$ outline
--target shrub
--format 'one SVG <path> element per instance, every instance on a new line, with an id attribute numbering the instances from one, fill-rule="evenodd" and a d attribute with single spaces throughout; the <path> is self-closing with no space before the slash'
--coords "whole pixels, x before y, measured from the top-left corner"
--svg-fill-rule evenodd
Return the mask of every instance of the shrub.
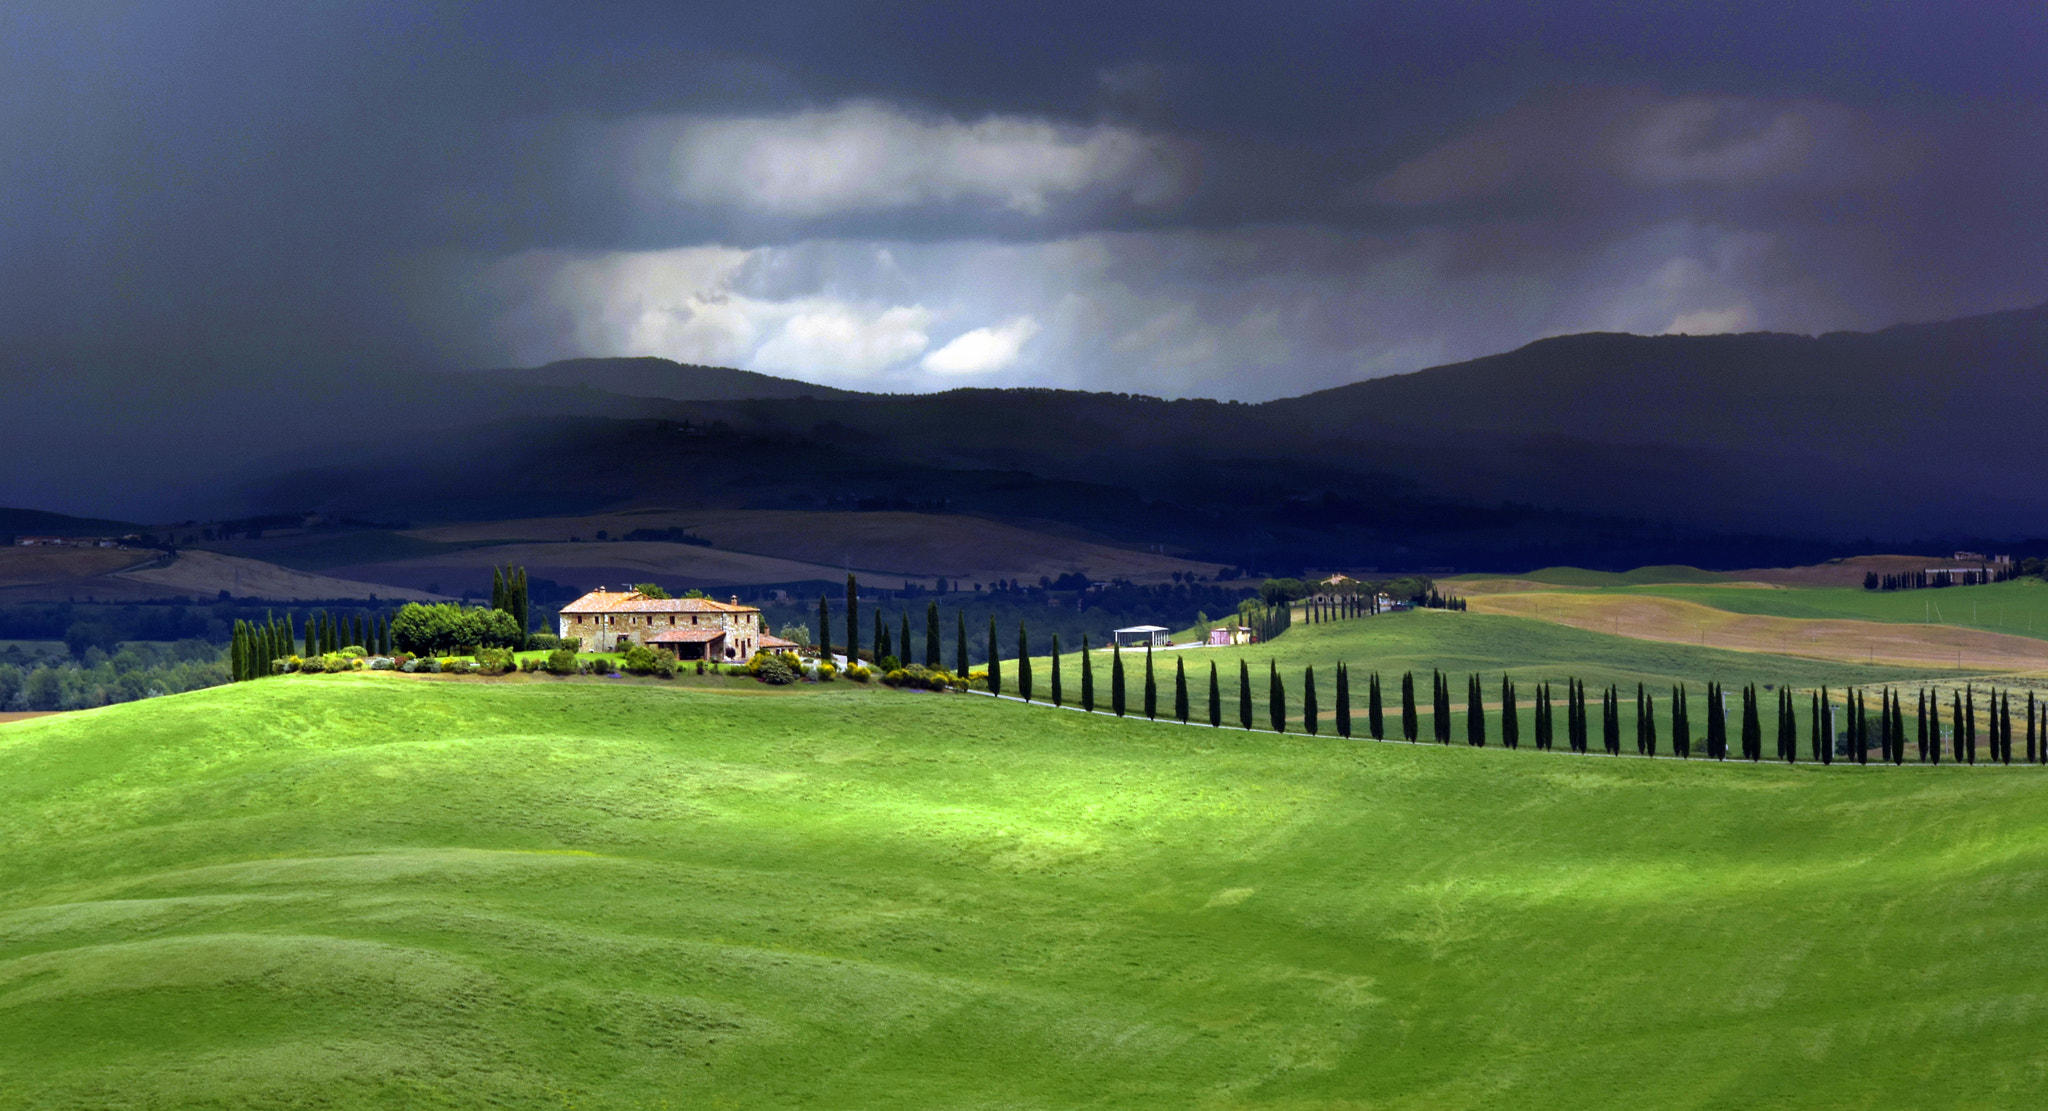
<path id="1" fill-rule="evenodd" d="M 872 674 L 871 670 L 866 666 L 861 664 L 849 665 L 845 673 L 846 678 L 852 681 L 864 683 L 868 682 Z"/>
<path id="2" fill-rule="evenodd" d="M 787 685 L 795 682 L 797 678 L 796 672 L 778 656 L 769 656 L 761 661 L 754 669 L 755 676 L 760 682 L 771 685 Z"/>
<path id="3" fill-rule="evenodd" d="M 516 655 L 508 648 L 478 648 L 476 655 L 476 665 L 484 675 L 501 675 L 518 669 Z"/>
<path id="4" fill-rule="evenodd" d="M 567 675 L 574 674 L 579 670 L 575 649 L 564 647 L 555 649 L 547 656 L 544 666 L 549 673 L 557 675 Z"/>
<path id="5" fill-rule="evenodd" d="M 676 656 L 665 649 L 651 649 L 643 645 L 635 644 L 627 648 L 622 657 L 622 670 L 635 674 L 652 674 L 667 678 L 673 677 L 677 668 Z"/>
<path id="6" fill-rule="evenodd" d="M 319 661 L 322 670 L 332 673 L 342 673 L 352 670 L 354 666 L 354 660 L 339 652 L 325 653 Z"/>
<path id="7" fill-rule="evenodd" d="M 943 669 L 928 669 L 920 665 L 911 665 L 907 667 L 888 671 L 881 682 L 892 687 L 927 690 L 949 690 L 956 685 L 955 676 Z"/>
<path id="8" fill-rule="evenodd" d="M 567 649 L 573 652 L 581 651 L 583 647 L 581 637 L 570 636 L 557 638 L 558 642 L 555 647 Z"/>
<path id="9" fill-rule="evenodd" d="M 345 657 L 356 659 L 366 658 L 369 654 L 363 647 L 352 645 L 343 647 L 339 650 L 339 654 Z"/>
<path id="10" fill-rule="evenodd" d="M 409 652 L 447 652 L 459 646 L 478 645 L 492 647 L 510 646 L 522 638 L 514 617 L 500 610 L 473 608 L 447 603 L 431 605 L 412 603 L 402 608 L 391 621 L 391 632 L 395 644 Z"/>
<path id="11" fill-rule="evenodd" d="M 893 654 L 884 656 L 876 663 L 876 668 L 886 674 L 903 668 L 902 661 Z"/>
<path id="12" fill-rule="evenodd" d="M 411 658 L 407 658 L 398 664 L 398 670 L 407 673 L 413 673 L 421 669 L 420 666 L 421 661 Z"/>
<path id="13" fill-rule="evenodd" d="M 834 681 L 838 674 L 838 669 L 835 664 L 829 661 L 824 661 L 815 669 L 815 676 L 818 681 L 823 682 Z"/>
<path id="14" fill-rule="evenodd" d="M 470 661 L 458 658 L 451 658 L 438 661 L 436 670 L 444 673 L 461 675 L 474 673 L 478 670 L 476 665 Z"/>
<path id="15" fill-rule="evenodd" d="M 393 657 L 377 656 L 368 658 L 368 667 L 372 670 L 392 670 L 396 664 Z"/>
<path id="16" fill-rule="evenodd" d="M 303 674 L 313 674 L 324 673 L 327 669 L 324 659 L 320 657 L 298 660 L 295 670 Z M 290 661 L 278 661 L 273 664 L 273 671 L 280 670 L 275 663 L 284 663 L 287 669 L 290 669 Z"/>
<path id="17" fill-rule="evenodd" d="M 528 649 L 551 651 L 561 646 L 561 638 L 554 634 L 546 633 L 535 633 L 528 636 Z"/>

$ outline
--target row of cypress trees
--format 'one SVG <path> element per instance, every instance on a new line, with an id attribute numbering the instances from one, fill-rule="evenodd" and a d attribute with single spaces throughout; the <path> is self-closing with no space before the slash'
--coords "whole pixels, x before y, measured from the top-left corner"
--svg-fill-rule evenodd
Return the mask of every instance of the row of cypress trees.
<path id="1" fill-rule="evenodd" d="M 307 616 L 302 639 L 297 618 L 288 612 L 281 619 L 269 614 L 263 623 L 236 621 L 230 644 L 230 671 L 233 681 L 244 681 L 273 675 L 273 661 L 295 655 L 316 656 L 354 646 L 376 655 L 391 655 L 392 646 L 389 614 L 335 616 L 332 612 L 318 611 Z"/>
<path id="2" fill-rule="evenodd" d="M 1876 724 L 1872 722 L 1867 693 L 1849 691 L 1839 712 L 1849 757 L 1863 765 L 1874 748 L 1882 762 L 1905 763 L 1907 734 L 1901 695 L 1888 688 L 1880 693 Z M 1706 758 L 1764 760 L 1764 735 L 1760 693 L 1754 683 L 1742 688 L 1737 747 L 1731 752 L 1723 687 L 1707 684 Z M 1811 693 L 1809 758 L 1824 765 L 1834 762 L 1838 710 L 1826 687 Z M 1978 751 L 1976 689 L 1968 687 L 1952 694 L 1952 759 L 1975 764 Z M 1989 761 L 2010 764 L 2015 759 L 2012 693 L 1991 691 L 1987 741 Z M 1592 723 L 1584 681 L 1567 680 L 1565 737 L 1570 752 L 1591 752 Z M 1797 763 L 1800 725 L 1795 695 L 1788 688 L 1775 693 L 1774 759 Z M 1916 702 L 1916 746 L 1920 762 L 1940 763 L 1942 744 L 1939 699 L 1922 689 Z M 2024 762 L 2048 765 L 2048 703 L 2028 693 L 2024 708 Z M 1635 693 L 1634 736 L 1637 755 L 1659 756 L 1655 696 L 1640 683 Z M 1622 750 L 1622 715 L 1618 688 L 1611 685 L 1598 694 L 1602 752 L 1617 756 Z M 1467 745 L 1484 748 L 1489 739 L 1482 681 L 1476 673 L 1467 676 L 1465 737 Z M 1685 684 L 1672 685 L 1672 755 L 1688 760 L 1692 754 L 1689 695 Z M 1555 748 L 1555 703 L 1550 683 L 1541 682 L 1532 705 L 1535 749 Z M 1501 676 L 1501 744 L 1513 750 L 1522 743 L 1519 694 L 1511 677 Z M 1335 669 L 1334 732 L 1345 739 L 1353 735 L 1352 685 L 1348 664 L 1340 662 Z M 1432 740 L 1451 743 L 1450 678 L 1432 670 Z M 1288 732 L 1288 695 L 1276 662 L 1268 661 L 1267 728 L 1276 733 Z M 1312 664 L 1302 675 L 1302 730 L 1312 736 L 1322 732 L 1319 690 Z M 1380 674 L 1372 672 L 1366 686 L 1367 735 L 1378 741 L 1387 738 Z M 1402 675 L 1400 717 L 1403 740 L 1420 740 L 1414 672 Z M 1183 658 L 1175 658 L 1171 716 L 1182 723 L 1191 722 L 1193 704 Z M 1256 723 L 1249 663 L 1240 658 L 1236 724 L 1249 731 Z M 1144 657 L 1142 714 L 1150 720 L 1160 716 L 1153 653 L 1148 646 Z M 1128 714 L 1121 647 L 1112 647 L 1110 713 Z M 1093 713 L 1097 707 L 1092 653 L 1083 637 L 1080 708 Z M 1207 725 L 1221 727 L 1224 716 L 1217 665 L 1211 661 L 1207 685 Z M 1059 645 L 1054 638 L 1052 704 L 1065 705 L 1059 682 Z M 1033 698 L 1020 632 L 1020 697 Z M 991 689 L 1000 694 L 999 684 L 992 660 Z"/>
<path id="3" fill-rule="evenodd" d="M 503 611 L 513 617 L 520 632 L 520 640 L 516 647 L 523 649 L 527 647 L 530 634 L 530 611 L 527 572 L 522 566 L 508 566 L 502 569 L 493 566 L 493 579 L 491 608 Z M 365 641 L 353 641 L 352 643 L 370 647 Z M 389 644 L 382 649 L 381 654 L 389 654 Z"/>

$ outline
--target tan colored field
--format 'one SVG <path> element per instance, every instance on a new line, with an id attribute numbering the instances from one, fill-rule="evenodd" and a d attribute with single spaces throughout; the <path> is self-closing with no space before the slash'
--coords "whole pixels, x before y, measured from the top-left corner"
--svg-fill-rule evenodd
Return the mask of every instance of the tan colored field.
<path id="1" fill-rule="evenodd" d="M 668 585 L 693 586 L 843 579 L 846 569 L 735 551 L 667 543 L 619 542 L 497 544 L 413 559 L 360 565 L 334 570 L 387 582 L 448 585 L 450 589 L 488 579 L 489 568 L 511 564 L 525 567 L 530 577 L 548 579 L 580 589 L 652 579 Z M 884 588 L 901 588 L 903 577 L 861 572 L 862 581 Z"/>
<path id="2" fill-rule="evenodd" d="M 0 549 L 0 588 L 45 583 L 57 580 L 94 578 L 145 562 L 158 556 L 155 551 L 88 548 L 28 547 L 9 546 Z"/>
<path id="3" fill-rule="evenodd" d="M 370 597 L 409 601 L 433 601 L 437 597 L 422 591 L 306 573 L 255 560 L 211 552 L 186 550 L 169 566 L 122 573 L 113 577 L 146 584 L 165 594 L 207 598 L 225 589 L 235 596 L 289 601 Z"/>
<path id="4" fill-rule="evenodd" d="M 1813 566 L 1757 569 L 1729 573 L 1735 577 L 1756 582 L 1788 586 L 1861 586 L 1867 573 L 1902 574 L 1931 568 L 1952 566 L 1948 556 L 1870 555 L 1833 560 Z"/>
<path id="5" fill-rule="evenodd" d="M 598 529 L 618 537 L 638 528 L 683 528 L 712 541 L 716 548 L 693 550 L 752 554 L 844 572 L 845 568 L 924 580 L 939 576 L 986 582 L 1000 578 L 1030 581 L 1077 571 L 1098 579 L 1123 578 L 1142 583 L 1168 581 L 1174 572 L 1213 576 L 1218 567 L 972 516 L 894 512 L 833 512 L 737 510 L 651 510 L 570 518 L 550 518 L 463 524 L 416 530 L 407 535 L 438 542 L 465 543 L 494 540 L 566 541 L 572 535 L 592 542 Z M 712 576 L 710 582 L 787 581 L 814 575 L 778 573 L 750 579 Z"/>
<path id="6" fill-rule="evenodd" d="M 1673 599 L 1640 595 L 1608 595 L 1560 592 L 1480 595 L 1468 599 L 1471 611 L 1535 618 L 1582 629 L 1633 638 L 1813 658 L 1939 668 L 1968 668 L 1999 671 L 2029 671 L 2048 668 L 2048 641 L 1950 627 L 1841 620 L 1814 620 L 1738 614 Z"/>

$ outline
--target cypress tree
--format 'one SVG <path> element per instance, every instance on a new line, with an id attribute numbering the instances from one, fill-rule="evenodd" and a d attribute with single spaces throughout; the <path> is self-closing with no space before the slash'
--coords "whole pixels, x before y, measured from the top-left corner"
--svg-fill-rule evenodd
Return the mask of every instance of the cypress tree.
<path id="1" fill-rule="evenodd" d="M 893 646 L 890 641 L 890 634 L 885 625 L 878 607 L 872 616 L 872 627 L 871 650 L 876 666 L 880 667 L 884 658 L 893 655 Z M 991 645 L 993 655 L 993 639 Z"/>
<path id="2" fill-rule="evenodd" d="M 1303 694 L 1304 731 L 1311 736 L 1319 735 L 1319 708 L 1313 666 L 1305 667 Z"/>
<path id="3" fill-rule="evenodd" d="M 969 671 L 969 657 L 967 632 L 965 622 L 964 609 L 956 611 L 956 674 L 964 679 Z M 1084 670 L 1086 665 L 1086 638 L 1084 634 L 1084 648 L 1083 652 Z"/>
<path id="4" fill-rule="evenodd" d="M 524 648 L 530 645 L 531 632 L 530 627 L 531 616 L 528 574 L 522 565 L 517 570 L 517 581 L 515 589 L 517 611 L 515 615 L 520 628 L 520 647 Z"/>
<path id="5" fill-rule="evenodd" d="M 914 662 L 911 653 L 911 630 L 907 609 L 901 613 L 900 635 L 894 646 L 894 653 L 905 667 L 911 666 Z M 1029 653 L 1020 653 L 1021 656 Z"/>
<path id="6" fill-rule="evenodd" d="M 1286 729 L 1286 701 L 1283 684 L 1277 670 L 1277 663 L 1269 659 L 1269 721 L 1274 733 L 1284 733 Z"/>
<path id="7" fill-rule="evenodd" d="M 1568 738 L 1570 751 L 1577 754 L 1585 754 L 1589 749 L 1584 683 L 1575 679 L 1570 680 L 1568 707 Z"/>
<path id="8" fill-rule="evenodd" d="M 1433 732 L 1436 742 L 1446 746 L 1451 742 L 1450 703 L 1447 677 L 1433 668 L 1434 682 L 1433 713 Z"/>
<path id="9" fill-rule="evenodd" d="M 1210 668 L 1208 690 L 1208 722 L 1212 728 L 1220 728 L 1222 716 L 1218 670 L 1216 663 L 1212 659 Z"/>
<path id="10" fill-rule="evenodd" d="M 1965 762 L 1965 735 L 1962 697 L 1960 692 L 1952 691 L 1951 712 L 1951 759 L 1959 764 Z"/>
<path id="11" fill-rule="evenodd" d="M 1824 725 L 1822 711 L 1822 705 L 1825 694 L 1825 687 L 1812 693 L 1812 703 L 1810 723 L 1810 758 L 1816 762 L 1825 763 L 1824 756 L 1825 745 L 1823 739 Z"/>
<path id="12" fill-rule="evenodd" d="M 1538 685 L 1534 706 L 1535 746 L 1538 751 L 1551 751 L 1554 747 L 1554 702 L 1549 682 L 1545 680 Z"/>
<path id="13" fill-rule="evenodd" d="M 1152 643 L 1147 641 L 1144 663 L 1143 708 L 1147 720 L 1156 720 L 1157 706 L 1157 693 L 1154 670 L 1154 655 Z"/>
<path id="14" fill-rule="evenodd" d="M 2009 766 L 2012 761 L 2012 742 L 2011 703 L 2010 692 L 2006 691 L 1999 697 L 2000 763 Z"/>
<path id="15" fill-rule="evenodd" d="M 858 603 L 857 584 L 855 575 L 848 573 L 845 592 L 846 610 L 846 631 L 845 644 L 849 667 L 859 662 L 858 649 L 859 638 L 858 631 Z"/>
<path id="16" fill-rule="evenodd" d="M 1621 728 L 1618 697 L 1618 689 L 1610 684 L 1603 697 L 1603 736 L 1604 746 L 1609 756 L 1618 756 L 1621 751 Z"/>
<path id="17" fill-rule="evenodd" d="M 817 642 L 824 659 L 829 662 L 832 656 L 830 617 L 829 605 L 826 595 L 821 593 L 818 603 L 816 632 Z"/>
<path id="18" fill-rule="evenodd" d="M 230 674 L 233 681 L 240 682 L 246 679 L 246 660 L 245 629 L 244 622 L 237 620 L 232 630 L 230 653 Z"/>
<path id="19" fill-rule="evenodd" d="M 1056 707 L 1063 706 L 1060 642 L 1058 634 L 1054 633 L 1051 640 L 1050 682 L 1051 702 Z"/>
<path id="20" fill-rule="evenodd" d="M 1927 690 L 1924 686 L 1916 690 L 1916 749 L 1919 762 L 1929 763 L 1928 700 Z"/>
<path id="21" fill-rule="evenodd" d="M 502 573 L 498 567 L 493 565 L 493 579 L 490 605 L 493 610 L 503 610 L 507 609 L 506 589 Z"/>
<path id="22" fill-rule="evenodd" d="M 1634 727 L 1636 747 L 1638 755 L 1646 755 L 1645 715 L 1644 704 L 1644 686 L 1639 681 L 1635 699 L 1635 710 Z"/>
<path id="23" fill-rule="evenodd" d="M 1352 735 L 1351 709 L 1348 674 L 1348 666 L 1341 661 L 1337 667 L 1335 698 L 1335 724 L 1338 735 L 1344 739 L 1350 739 Z"/>
<path id="24" fill-rule="evenodd" d="M 1112 653 L 1111 697 L 1113 713 L 1119 717 L 1126 716 L 1126 707 L 1124 672 L 1120 654 L 1120 644 L 1113 640 Z"/>
<path id="25" fill-rule="evenodd" d="M 1019 654 L 1017 672 L 1018 693 L 1025 702 L 1031 701 L 1033 688 L 1031 662 L 1028 646 L 1028 637 L 1024 621 L 1020 621 L 1018 636 L 1018 646 Z"/>
<path id="26" fill-rule="evenodd" d="M 1081 692 L 1082 708 L 1084 712 L 1093 713 L 1095 708 L 1095 696 L 1089 638 L 1084 634 L 1083 647 L 1081 651 Z"/>
<path id="27" fill-rule="evenodd" d="M 1855 752 L 1856 762 L 1860 765 L 1867 765 L 1870 734 L 1867 701 L 1863 692 L 1857 690 L 1854 694 L 1854 703 L 1853 719 L 1855 734 Z"/>
<path id="28" fill-rule="evenodd" d="M 1240 663 L 1239 700 L 1239 720 L 1242 728 L 1247 731 L 1253 728 L 1254 718 L 1253 701 L 1250 689 L 1248 662 L 1241 658 Z"/>
<path id="29" fill-rule="evenodd" d="M 1757 763 L 1761 758 L 1761 727 L 1757 691 L 1753 683 L 1744 687 L 1742 729 L 1743 757 Z"/>
<path id="30" fill-rule="evenodd" d="M 1973 686 L 1966 684 L 1963 707 L 1964 713 L 1962 730 L 1966 740 L 1965 755 L 1968 765 L 1975 766 L 1977 754 L 1977 733 Z"/>
<path id="31" fill-rule="evenodd" d="M 1417 741 L 1419 736 L 1419 725 L 1413 671 L 1404 672 L 1402 683 L 1402 704 L 1401 708 L 1403 735 L 1405 740 L 1412 743 Z"/>
<path id="32" fill-rule="evenodd" d="M 1380 677 L 1376 670 L 1370 673 L 1368 683 L 1368 725 L 1369 735 L 1375 740 L 1383 740 L 1385 736 L 1383 698 Z"/>
<path id="33" fill-rule="evenodd" d="M 1479 678 L 1475 672 L 1468 675 L 1467 741 L 1471 747 L 1484 747 L 1486 743 L 1486 728 L 1483 707 L 1483 695 Z"/>
<path id="34" fill-rule="evenodd" d="M 1905 732 L 1903 716 L 1903 698 L 1897 691 L 1890 692 L 1892 708 L 1891 753 L 1894 766 L 1903 765 Z"/>
<path id="35" fill-rule="evenodd" d="M 2039 763 L 2038 756 L 2036 722 L 2036 701 L 2034 693 L 2030 690 L 2027 695 L 2026 712 L 2026 761 L 2029 765 Z"/>
<path id="36" fill-rule="evenodd" d="M 1719 683 L 1710 683 L 1708 694 L 1708 755 L 1710 759 L 1725 760 L 1728 754 L 1726 739 L 1725 694 Z"/>
<path id="37" fill-rule="evenodd" d="M 999 653 L 999 642 L 996 626 L 996 620 L 992 613 L 989 620 L 988 649 L 989 657 L 987 671 L 989 688 L 992 693 L 1001 695 L 1001 671 Z"/>
<path id="38" fill-rule="evenodd" d="M 1507 748 L 1513 750 L 1519 748 L 1519 715 L 1515 688 L 1510 678 L 1504 672 L 1502 683 L 1502 743 Z"/>
<path id="39" fill-rule="evenodd" d="M 319 638 L 316 614 L 310 614 L 304 632 L 302 657 L 310 657 L 319 655 Z M 287 614 L 287 621 L 292 620 L 291 614 Z M 294 636 L 294 640 L 300 639 Z"/>
<path id="40" fill-rule="evenodd" d="M 380 629 L 379 636 L 381 653 L 386 656 L 393 656 L 395 647 L 391 631 L 391 615 L 388 613 L 380 615 L 379 622 Z"/>
<path id="41" fill-rule="evenodd" d="M 940 619 L 939 611 L 935 600 L 928 602 L 926 618 L 925 645 L 925 667 L 936 670 L 940 668 L 942 655 L 941 648 Z"/>
<path id="42" fill-rule="evenodd" d="M 1184 658 L 1176 656 L 1176 665 L 1174 711 L 1176 719 L 1182 724 L 1187 724 L 1190 718 L 1191 708 L 1184 668 Z"/>
<path id="43" fill-rule="evenodd" d="M 1655 718 L 1654 698 L 1645 692 L 1644 697 L 1645 716 L 1644 721 L 1645 735 L 1645 755 L 1654 758 L 1657 754 L 1657 734 Z"/>
<path id="44" fill-rule="evenodd" d="M 1792 693 L 1789 688 L 1781 688 L 1779 693 L 1777 751 L 1778 758 L 1789 764 L 1796 763 L 1797 725 Z"/>
<path id="45" fill-rule="evenodd" d="M 1692 735 L 1690 729 L 1688 691 L 1682 682 L 1673 687 L 1673 752 L 1682 759 L 1689 759 L 1692 751 Z"/>

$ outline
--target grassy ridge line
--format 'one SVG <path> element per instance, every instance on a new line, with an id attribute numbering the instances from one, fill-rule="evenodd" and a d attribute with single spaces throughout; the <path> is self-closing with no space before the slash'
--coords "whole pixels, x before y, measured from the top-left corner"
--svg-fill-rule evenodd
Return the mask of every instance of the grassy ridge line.
<path id="1" fill-rule="evenodd" d="M 1856 587 L 1743 588 L 1683 586 L 1625 587 L 1614 594 L 1652 594 L 1737 613 L 1790 618 L 1834 618 L 1901 624 L 1945 626 L 2048 640 L 2048 584 L 2034 578 L 2004 583 L 1909 591 L 1869 591 Z"/>
<path id="2" fill-rule="evenodd" d="M 1770 767 L 1737 777 L 1674 763 L 1520 761 L 1490 750 L 1453 762 L 1404 747 L 1126 729 L 1076 716 L 1020 714 L 990 702 L 832 687 L 738 695 L 644 685 L 395 683 L 334 676 L 200 692 L 10 728 L 0 752 L 0 1090 L 25 1106 L 508 1106 L 1161 1107 L 1963 1107 L 2011 1104 L 2032 1088 L 2048 956 L 2034 941 L 2048 892 L 2028 879 L 2048 864 L 2038 785 L 2017 777 L 1815 776 Z"/>

